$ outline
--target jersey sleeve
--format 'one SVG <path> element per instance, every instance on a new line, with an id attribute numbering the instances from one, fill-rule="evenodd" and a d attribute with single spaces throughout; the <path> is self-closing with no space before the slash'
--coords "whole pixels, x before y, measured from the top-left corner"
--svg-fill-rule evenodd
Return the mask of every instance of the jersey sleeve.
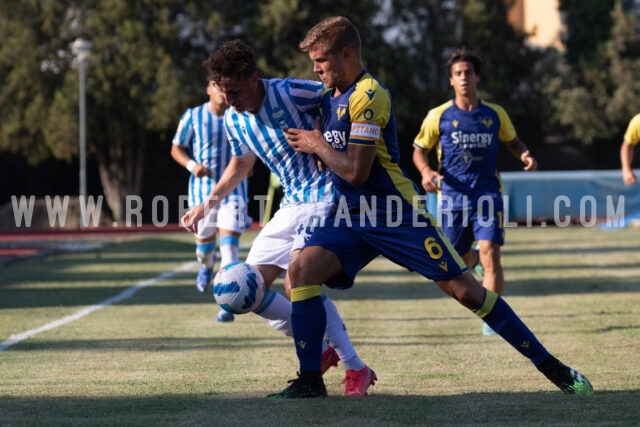
<path id="1" fill-rule="evenodd" d="M 433 109 L 429 111 L 422 124 L 419 132 L 414 141 L 414 146 L 424 150 L 431 150 L 438 145 L 440 137 L 440 132 L 439 127 L 441 114 L 441 110 Z"/>
<path id="2" fill-rule="evenodd" d="M 290 100 L 297 106 L 300 111 L 307 112 L 318 109 L 321 104 L 322 95 L 324 91 L 324 86 L 321 82 L 292 78 L 288 78 L 283 81 Z"/>
<path id="3" fill-rule="evenodd" d="M 640 114 L 638 114 L 632 118 L 630 122 L 624 135 L 624 140 L 631 145 L 638 145 L 640 142 Z"/>
<path id="4" fill-rule="evenodd" d="M 179 146 L 187 148 L 191 146 L 194 135 L 192 120 L 191 110 L 187 109 L 183 114 L 180 120 L 176 133 L 173 138 L 172 143 Z"/>
<path id="5" fill-rule="evenodd" d="M 503 108 L 497 105 L 493 104 L 492 106 L 497 113 L 500 121 L 500 126 L 498 134 L 499 140 L 504 143 L 509 144 L 515 141 L 517 137 L 517 134 L 514 126 L 510 118 L 506 112 Z"/>
<path id="6" fill-rule="evenodd" d="M 246 145 L 241 142 L 241 138 L 237 131 L 237 127 L 234 122 L 234 116 L 232 113 L 232 109 L 228 108 L 225 112 L 224 119 L 224 127 L 227 134 L 227 138 L 231 148 L 232 155 L 236 157 L 242 157 L 250 153 L 250 149 Z"/>
<path id="7" fill-rule="evenodd" d="M 386 126 L 390 119 L 391 111 L 391 100 L 387 90 L 380 85 L 373 78 L 361 80 L 349 100 L 349 115 L 351 119 L 351 126 L 348 144 L 367 145 L 374 145 L 383 139 L 382 131 Z"/>

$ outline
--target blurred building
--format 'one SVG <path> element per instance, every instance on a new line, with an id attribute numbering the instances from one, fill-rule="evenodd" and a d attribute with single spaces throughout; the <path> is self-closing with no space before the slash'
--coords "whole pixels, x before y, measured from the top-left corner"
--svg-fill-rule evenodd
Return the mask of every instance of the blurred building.
<path id="1" fill-rule="evenodd" d="M 508 15 L 508 19 L 512 26 L 517 30 L 530 35 L 527 40 L 533 46 L 545 47 L 552 46 L 562 49 L 562 45 L 560 35 L 563 26 L 561 17 L 558 7 L 558 0 L 508 0 L 509 8 Z"/>
<path id="2" fill-rule="evenodd" d="M 559 0 L 506 0 L 509 9 L 508 14 L 508 19 L 512 26 L 517 30 L 530 35 L 526 41 L 533 46 L 544 47 L 554 46 L 559 49 L 563 49 L 563 45 L 561 39 L 561 33 L 564 29 L 562 14 L 559 10 Z M 636 14 L 640 18 L 640 0 L 622 0 L 622 5 L 625 11 Z M 640 19 L 638 19 L 638 29 L 640 32 Z"/>

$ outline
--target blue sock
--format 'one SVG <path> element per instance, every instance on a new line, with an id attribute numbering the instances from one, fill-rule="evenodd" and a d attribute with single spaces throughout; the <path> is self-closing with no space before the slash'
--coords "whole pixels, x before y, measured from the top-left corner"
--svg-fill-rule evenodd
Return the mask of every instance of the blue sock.
<path id="1" fill-rule="evenodd" d="M 231 235 L 224 235 L 226 236 L 221 236 L 220 239 L 219 243 L 221 246 L 224 245 L 231 245 L 238 246 L 239 244 L 239 238 L 235 236 Z"/>
<path id="2" fill-rule="evenodd" d="M 321 292 L 321 285 L 308 285 L 294 288 L 291 290 L 291 312 L 292 328 L 295 346 L 300 365 L 300 372 L 321 372 L 321 364 L 322 342 L 326 327 L 326 314 Z"/>
<path id="3" fill-rule="evenodd" d="M 539 366 L 550 354 L 517 315 L 503 299 L 492 291 L 486 291 L 485 300 L 481 308 L 475 312 L 497 333 L 524 356 L 530 359 L 535 366 Z M 488 310 L 488 313 L 482 317 L 481 313 Z"/>
<path id="4" fill-rule="evenodd" d="M 214 251 L 216 247 L 216 242 L 215 240 L 213 241 L 204 243 L 196 242 L 196 250 L 199 251 L 203 253 L 209 253 Z"/>

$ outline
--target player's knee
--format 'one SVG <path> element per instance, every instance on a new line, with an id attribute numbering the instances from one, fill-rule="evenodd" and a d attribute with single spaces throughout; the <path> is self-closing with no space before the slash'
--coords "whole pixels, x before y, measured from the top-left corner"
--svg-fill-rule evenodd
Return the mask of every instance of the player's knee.
<path id="1" fill-rule="evenodd" d="M 482 304 L 484 296 L 484 291 L 481 285 L 476 286 L 471 286 L 461 289 L 458 294 L 458 299 L 462 305 L 468 308 L 473 309 L 477 308 Z"/>
<path id="2" fill-rule="evenodd" d="M 270 289 L 271 284 L 275 281 L 284 270 L 274 265 L 253 265 L 260 273 L 264 281 L 265 289 Z"/>
<path id="3" fill-rule="evenodd" d="M 289 284 L 291 288 L 294 288 L 301 285 L 305 285 L 305 273 L 306 275 L 304 263 L 299 262 L 300 260 L 295 261 L 288 267 Z"/>
<path id="4" fill-rule="evenodd" d="M 498 263 L 499 265 L 501 253 L 501 246 L 496 243 L 492 243 L 489 245 L 481 246 L 479 251 L 480 259 L 483 265 L 490 263 Z"/>
<path id="5" fill-rule="evenodd" d="M 467 308 L 474 309 L 481 305 L 484 297 L 484 290 L 479 282 L 469 273 L 467 273 L 450 280 L 442 282 L 438 282 L 438 285 L 448 294 L 454 298 Z"/>

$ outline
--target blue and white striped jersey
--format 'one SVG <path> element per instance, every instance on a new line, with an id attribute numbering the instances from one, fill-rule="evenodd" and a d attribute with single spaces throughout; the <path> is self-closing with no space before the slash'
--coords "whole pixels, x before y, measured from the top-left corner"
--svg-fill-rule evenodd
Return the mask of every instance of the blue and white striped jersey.
<path id="1" fill-rule="evenodd" d="M 224 118 L 214 115 L 211 111 L 209 102 L 197 107 L 187 109 L 182 116 L 176 133 L 172 141 L 173 144 L 178 145 L 187 149 L 191 158 L 200 164 L 206 165 L 211 172 L 210 176 L 198 178 L 192 173 L 189 180 L 189 207 L 197 206 L 203 202 L 222 175 L 231 158 L 232 153 L 223 122 Z M 248 184 L 246 178 L 225 200 L 232 196 L 240 196 L 248 203 Z"/>
<path id="2" fill-rule="evenodd" d="M 313 129 L 315 119 L 319 114 L 319 108 L 324 87 L 320 82 L 289 78 L 285 79 L 262 79 L 265 89 L 265 97 L 257 114 L 246 112 L 239 113 L 230 107 L 225 113 L 225 123 L 234 155 L 240 157 L 252 152 L 279 178 L 284 193 L 281 206 L 292 203 L 309 202 L 331 202 L 334 198 L 333 186 L 328 172 L 320 172 L 317 166 L 317 156 L 310 154 L 297 152 L 288 145 L 282 129 L 287 128 Z"/>

